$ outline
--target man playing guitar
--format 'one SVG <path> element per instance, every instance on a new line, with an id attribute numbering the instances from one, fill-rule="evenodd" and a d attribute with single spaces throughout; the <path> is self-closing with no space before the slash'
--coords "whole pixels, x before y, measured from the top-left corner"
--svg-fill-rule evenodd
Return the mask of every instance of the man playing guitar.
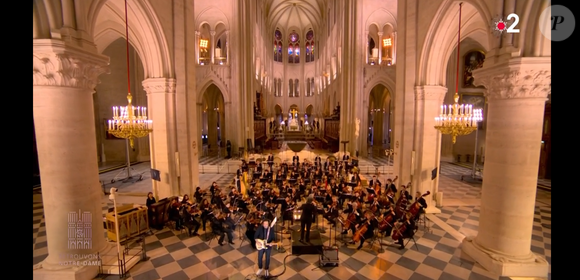
<path id="1" fill-rule="evenodd" d="M 271 226 L 269 220 L 265 219 L 255 232 L 254 237 L 256 241 L 256 246 L 258 250 L 258 266 L 259 270 L 255 275 L 260 276 L 264 268 L 265 270 L 265 276 L 268 277 L 269 275 L 269 270 L 270 260 L 272 248 L 272 243 L 275 237 L 273 225 L 275 225 L 276 220 L 275 218 Z M 265 254 L 265 264 L 262 262 Z"/>

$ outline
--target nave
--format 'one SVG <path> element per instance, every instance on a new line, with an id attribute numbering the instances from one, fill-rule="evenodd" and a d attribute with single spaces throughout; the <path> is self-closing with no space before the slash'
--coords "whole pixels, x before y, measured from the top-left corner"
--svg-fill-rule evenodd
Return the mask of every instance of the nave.
<path id="1" fill-rule="evenodd" d="M 336 267 L 317 268 L 318 255 L 292 256 L 288 258 L 286 271 L 277 279 L 478 279 L 499 279 L 491 275 L 461 251 L 460 245 L 463 238 L 477 232 L 479 206 L 480 184 L 469 185 L 456 179 L 458 175 L 469 174 L 469 169 L 446 163 L 441 163 L 440 191 L 444 193 L 444 201 L 441 214 L 430 216 L 429 233 L 421 226 L 415 236 L 417 247 L 411 241 L 405 249 L 399 250 L 397 246 L 384 246 L 385 253 L 379 253 L 377 245 L 356 250 L 357 245 L 342 244 L 339 239 L 339 254 L 340 264 Z M 186 232 L 174 231 L 165 228 L 159 231 L 153 230 L 154 234 L 146 238 L 149 260 L 138 264 L 129 271 L 129 279 L 139 280 L 152 279 L 243 279 L 257 271 L 256 259 L 258 254 L 250 246 L 248 241 L 240 240 L 238 230 L 234 234 L 234 246 L 227 243 L 220 247 L 215 239 L 211 243 L 205 240 L 205 232 L 199 230 L 201 237 L 188 237 Z M 551 263 L 551 194 L 543 190 L 538 190 L 531 251 L 544 256 Z M 42 207 L 42 203 L 37 193 L 33 207 L 33 263 L 36 264 L 46 257 L 46 240 Z M 120 203 L 134 203 L 145 204 L 145 195 L 151 187 L 147 179 L 127 187 L 129 191 L 118 199 Z M 201 188 L 206 189 L 214 180 L 224 189 L 231 184 L 234 174 L 200 174 Z M 290 251 L 288 235 L 283 234 L 284 253 L 272 250 L 271 273 L 276 275 L 283 270 L 282 260 Z M 111 206 L 107 196 L 103 196 L 103 213 Z M 101 174 L 102 180 L 116 175 L 118 170 Z M 146 162 L 134 166 L 137 171 L 150 168 Z M 322 237 L 325 246 L 331 236 L 328 228 Z M 379 176 L 379 180 L 386 182 L 386 176 Z M 104 279 L 118 279 L 116 275 Z M 295 222 L 294 229 L 300 224 Z M 122 186 L 119 191 L 124 191 Z"/>

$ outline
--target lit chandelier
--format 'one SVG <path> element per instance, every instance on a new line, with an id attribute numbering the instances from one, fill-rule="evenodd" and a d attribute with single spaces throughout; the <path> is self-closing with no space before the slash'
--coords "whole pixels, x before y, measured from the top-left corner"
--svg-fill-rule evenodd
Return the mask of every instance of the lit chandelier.
<path id="1" fill-rule="evenodd" d="M 128 106 L 117 106 L 113 107 L 113 118 L 108 121 L 108 132 L 119 138 L 128 139 L 131 148 L 134 148 L 134 139 L 147 136 L 152 130 L 152 121 L 148 119 L 146 107 L 137 107 L 132 105 L 132 97 L 130 90 L 129 51 L 128 24 L 127 17 L 127 0 L 125 0 L 126 49 L 127 69 L 128 91 L 127 99 L 128 101 Z"/>
<path id="2" fill-rule="evenodd" d="M 459 79 L 460 46 L 461 13 L 462 2 L 459 5 L 459 28 L 458 32 L 457 55 L 456 89 L 454 96 L 454 104 L 450 105 L 442 105 L 439 117 L 435 117 L 435 129 L 439 130 L 442 134 L 452 135 L 452 143 L 455 144 L 457 136 L 468 135 L 477 129 L 478 124 L 483 118 L 482 109 L 473 109 L 472 105 L 468 104 L 467 105 L 458 103 L 459 99 L 458 91 Z"/>

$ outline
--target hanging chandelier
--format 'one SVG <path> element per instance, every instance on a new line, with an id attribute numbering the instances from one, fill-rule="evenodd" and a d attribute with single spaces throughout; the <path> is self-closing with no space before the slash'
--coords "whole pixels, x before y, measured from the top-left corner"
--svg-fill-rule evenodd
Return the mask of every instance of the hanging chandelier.
<path id="1" fill-rule="evenodd" d="M 452 143 L 455 144 L 457 136 L 468 135 L 477 129 L 478 123 L 479 121 L 483 120 L 482 109 L 473 109 L 473 106 L 469 104 L 459 104 L 459 97 L 458 93 L 459 79 L 460 47 L 461 14 L 461 10 L 462 2 L 459 5 L 459 25 L 457 47 L 457 60 L 456 83 L 454 98 L 454 104 L 448 105 L 442 105 L 441 108 L 440 115 L 435 118 L 435 129 L 439 130 L 442 134 L 451 135 L 452 137 Z"/>
<path id="2" fill-rule="evenodd" d="M 134 139 L 144 137 L 148 135 L 152 132 L 152 121 L 147 118 L 147 107 L 133 106 L 132 101 L 130 77 L 129 48 L 128 28 L 127 11 L 127 0 L 125 0 L 125 10 L 126 44 L 127 76 L 128 85 L 127 106 L 116 106 L 112 108 L 113 112 L 113 118 L 108 121 L 108 132 L 116 137 L 126 139 L 128 140 L 131 148 L 134 148 Z"/>

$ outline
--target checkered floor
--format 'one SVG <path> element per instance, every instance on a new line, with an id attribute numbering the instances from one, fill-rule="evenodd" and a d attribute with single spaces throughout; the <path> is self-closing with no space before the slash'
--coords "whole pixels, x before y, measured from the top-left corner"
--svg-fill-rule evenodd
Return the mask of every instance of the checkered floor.
<path id="1" fill-rule="evenodd" d="M 338 243 L 340 264 L 336 267 L 318 267 L 318 255 L 288 256 L 284 271 L 284 259 L 291 251 L 289 235 L 283 234 L 281 238 L 286 252 L 273 251 L 270 268 L 270 272 L 274 275 L 282 273 L 277 279 L 390 279 L 443 279 L 447 280 L 462 279 L 501 279 L 488 272 L 460 250 L 461 236 L 476 235 L 480 208 L 477 202 L 480 196 L 481 184 L 470 184 L 454 179 L 461 174 L 469 174 L 469 169 L 458 169 L 442 164 L 439 188 L 444 194 L 444 203 L 441 214 L 437 214 L 427 229 L 422 226 L 415 236 L 417 247 L 411 241 L 404 250 L 400 250 L 394 246 L 383 246 L 384 252 L 379 253 L 379 245 L 367 246 L 360 250 L 356 250 L 356 245 L 342 244 L 340 235 L 335 239 L 335 229 L 331 233 L 327 225 L 323 238 L 324 245 Z M 251 275 L 257 271 L 257 252 L 252 249 L 247 240 L 240 240 L 241 233 L 237 229 L 234 235 L 234 245 L 227 244 L 220 246 L 216 240 L 209 242 L 205 233 L 200 229 L 201 237 L 189 237 L 184 233 L 163 229 L 146 238 L 146 247 L 149 260 L 139 263 L 129 271 L 129 279 L 135 280 L 156 279 L 170 280 L 187 279 L 252 279 Z M 545 257 L 551 264 L 551 217 L 550 194 L 539 189 L 532 240 L 531 250 Z M 40 263 L 47 255 L 45 226 L 41 203 L 33 203 L 33 264 Z M 205 174 L 200 179 L 202 188 L 206 188 L 214 181 L 225 187 L 231 183 L 232 174 Z M 104 213 L 109 206 L 104 198 L 103 207 Z M 112 275 L 98 279 L 119 279 Z M 383 243 L 387 245 L 391 241 L 388 236 Z"/>

